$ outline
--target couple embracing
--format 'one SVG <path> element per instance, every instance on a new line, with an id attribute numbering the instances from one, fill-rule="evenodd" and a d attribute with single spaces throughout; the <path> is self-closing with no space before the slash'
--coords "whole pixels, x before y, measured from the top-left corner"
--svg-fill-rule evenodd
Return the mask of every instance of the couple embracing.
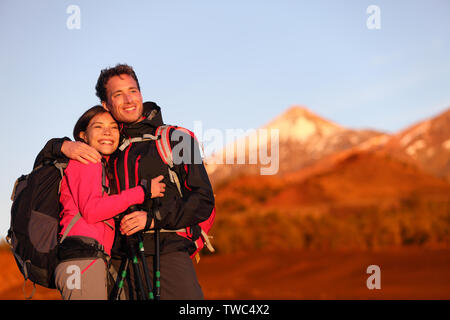
<path id="1" fill-rule="evenodd" d="M 199 146 L 192 133 L 185 129 L 176 127 L 167 127 L 162 137 L 156 132 L 163 124 L 160 107 L 152 102 L 143 102 L 138 79 L 131 66 L 120 64 L 112 68 L 102 70 L 96 84 L 96 93 L 102 103 L 86 111 L 77 122 L 73 131 L 75 141 L 65 138 L 56 138 L 49 141 L 36 159 L 35 167 L 46 160 L 62 158 L 70 159 L 61 184 L 61 243 L 58 249 L 59 263 L 55 272 L 55 283 L 63 298 L 69 300 L 107 299 L 112 286 L 111 274 L 115 275 L 127 252 L 126 238 L 139 234 L 145 249 L 146 271 L 154 275 L 155 251 L 159 249 L 161 299 L 203 299 L 203 293 L 199 284 L 191 258 L 198 249 L 198 239 L 208 241 L 199 224 L 214 218 L 214 194 L 205 168 L 201 160 Z M 162 151 L 155 142 L 161 138 L 172 148 L 178 143 L 183 143 L 182 154 L 183 161 L 177 163 L 169 170 Z M 136 295 L 138 275 L 130 269 L 125 284 L 124 299 L 133 299 Z M 79 287 L 73 288 L 68 280 L 71 274 L 67 268 L 76 265 L 81 271 Z M 165 230 L 161 234 L 156 248 L 154 230 Z M 176 131 L 178 139 L 170 139 Z M 152 137 L 142 144 L 143 137 Z"/>

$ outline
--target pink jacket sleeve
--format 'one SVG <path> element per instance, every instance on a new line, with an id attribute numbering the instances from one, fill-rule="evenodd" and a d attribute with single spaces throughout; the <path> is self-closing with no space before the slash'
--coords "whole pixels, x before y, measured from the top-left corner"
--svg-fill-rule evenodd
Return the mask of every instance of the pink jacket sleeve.
<path id="1" fill-rule="evenodd" d="M 126 210 L 129 206 L 142 203 L 145 196 L 142 187 L 136 187 L 124 190 L 118 195 L 114 195 L 102 194 L 102 167 L 101 163 L 90 163 L 86 165 L 72 159 L 65 171 L 68 186 L 82 216 L 89 223 L 94 223 L 109 219 Z"/>

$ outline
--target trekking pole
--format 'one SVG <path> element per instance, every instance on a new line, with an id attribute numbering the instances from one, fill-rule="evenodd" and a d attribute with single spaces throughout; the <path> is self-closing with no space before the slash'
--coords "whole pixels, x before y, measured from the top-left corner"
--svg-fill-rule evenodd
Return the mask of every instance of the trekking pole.
<path id="1" fill-rule="evenodd" d="M 160 230 L 159 228 L 155 228 L 155 300 L 158 301 L 160 300 L 161 287 L 160 278 Z M 154 200 L 153 207 L 154 215 L 155 219 L 160 220 L 161 220 L 161 215 L 159 210 L 160 202 L 159 198 L 155 198 Z"/>
<path id="2" fill-rule="evenodd" d="M 127 236 L 126 241 L 127 239 L 127 245 L 130 255 L 133 267 L 135 278 L 135 282 L 137 282 L 138 290 L 137 294 L 141 295 L 140 296 L 140 299 L 145 300 L 146 298 L 144 287 L 142 281 L 141 272 L 140 272 L 138 260 L 135 245 L 135 243 L 132 243 L 131 238 Z"/>
<path id="3" fill-rule="evenodd" d="M 117 274 L 114 285 L 109 295 L 109 300 L 117 300 L 119 299 L 122 292 L 125 280 L 126 280 L 128 267 L 129 266 L 129 262 L 128 251 L 127 253 L 126 251 L 125 256 L 122 256 L 121 263 L 118 271 Z M 116 223 L 122 219 L 123 217 L 123 213 L 113 219 L 118 220 L 114 223 Z"/>
<path id="4" fill-rule="evenodd" d="M 110 295 L 110 300 L 119 300 L 120 295 L 123 289 L 125 278 L 126 280 L 128 266 L 129 262 L 129 258 L 128 257 L 124 259 L 123 259 L 120 266 L 115 285 L 114 286 L 113 290 Z"/>
<path id="5" fill-rule="evenodd" d="M 155 296 L 156 301 L 160 301 L 160 288 L 161 290 L 160 281 L 160 230 L 156 228 L 155 233 L 155 280 L 155 285 L 156 289 Z"/>
<path id="6" fill-rule="evenodd" d="M 148 265 L 146 260 L 144 247 L 142 234 L 138 233 L 137 235 L 139 250 L 140 255 L 143 267 L 145 279 L 146 280 L 148 295 L 148 299 L 153 300 L 154 300 L 154 297 L 151 283 L 151 279 L 149 273 Z"/>
<path id="7" fill-rule="evenodd" d="M 146 300 L 148 296 L 145 292 L 141 274 L 139 267 L 138 259 L 136 249 L 136 239 L 137 239 L 136 235 L 126 236 L 126 241 L 129 252 L 133 266 L 134 273 L 135 277 L 135 284 L 137 281 L 138 290 L 137 294 L 140 295 L 140 299 Z M 128 213 L 131 213 L 140 210 L 138 207 L 134 205 L 128 208 Z M 142 242 L 138 245 L 141 246 L 143 250 L 143 244 Z M 145 257 L 142 253 L 143 260 L 145 260 Z M 146 272 L 144 267 L 144 273 Z"/>

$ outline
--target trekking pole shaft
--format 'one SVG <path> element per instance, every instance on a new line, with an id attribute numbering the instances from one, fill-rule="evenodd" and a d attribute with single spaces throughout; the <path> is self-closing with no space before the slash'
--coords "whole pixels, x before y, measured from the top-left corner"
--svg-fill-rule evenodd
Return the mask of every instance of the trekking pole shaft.
<path id="1" fill-rule="evenodd" d="M 142 235 L 140 232 L 137 236 L 139 243 L 139 251 L 143 267 L 144 274 L 147 286 L 148 296 L 149 299 L 152 300 L 154 299 L 149 271 L 147 261 L 145 256 L 145 252 L 143 242 Z"/>
<path id="2" fill-rule="evenodd" d="M 118 285 L 118 292 L 115 300 L 118 300 L 123 289 L 124 284 L 127 274 L 127 272 L 129 264 L 129 260 L 127 257 L 124 269 L 122 272 L 121 277 L 121 279 Z"/>
<path id="3" fill-rule="evenodd" d="M 128 258 L 122 260 L 117 277 L 116 282 L 110 296 L 110 300 L 118 300 L 123 289 L 124 282 L 127 275 L 127 271 L 129 262 Z"/>
<path id="4" fill-rule="evenodd" d="M 155 233 L 155 287 L 156 291 L 155 294 L 155 298 L 158 302 L 160 299 L 160 230 L 156 228 Z"/>
<path id="5" fill-rule="evenodd" d="M 138 258 L 135 245 L 138 244 L 139 248 L 139 253 L 141 256 L 143 263 L 145 263 L 145 256 L 143 253 L 143 244 L 141 236 L 140 238 L 140 233 L 127 237 L 127 244 L 133 266 L 134 273 L 135 277 L 135 284 L 137 281 L 138 289 L 138 296 L 140 293 L 140 298 L 146 300 L 151 298 L 151 296 L 145 294 L 144 285 L 142 280 L 141 273 L 139 267 Z M 128 214 L 139 210 L 139 207 L 135 205 L 128 207 Z M 147 273 L 144 265 L 144 273 L 147 278 Z M 133 242 L 132 240 L 133 237 Z M 137 239 L 137 244 L 136 242 Z"/>
<path id="6" fill-rule="evenodd" d="M 128 247 L 130 251 L 131 259 L 133 266 L 134 273 L 135 279 L 135 283 L 137 282 L 138 287 L 137 289 L 139 295 L 140 293 L 140 298 L 145 300 L 146 298 L 145 291 L 143 286 L 142 279 L 139 267 L 138 260 L 136 252 L 136 248 L 134 247 L 134 243 L 130 242 L 127 236 Z"/>

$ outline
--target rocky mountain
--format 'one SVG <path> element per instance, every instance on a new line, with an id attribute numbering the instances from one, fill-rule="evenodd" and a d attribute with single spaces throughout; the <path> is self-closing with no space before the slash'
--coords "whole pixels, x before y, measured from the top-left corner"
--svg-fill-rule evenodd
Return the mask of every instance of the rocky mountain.
<path id="1" fill-rule="evenodd" d="M 385 152 L 399 158 L 416 164 L 424 170 L 436 176 L 445 178 L 450 182 L 450 108 L 434 117 L 417 123 L 394 135 L 379 147 Z"/>
<path id="2" fill-rule="evenodd" d="M 267 164 L 268 161 L 261 156 L 261 148 L 267 149 L 262 154 L 267 154 L 272 162 L 277 161 L 277 174 L 282 175 L 302 169 L 331 154 L 352 148 L 376 137 L 386 136 L 386 134 L 371 130 L 355 130 L 346 128 L 319 116 L 304 107 L 293 106 L 265 126 L 228 146 L 221 152 L 212 156 L 208 161 L 207 169 L 214 184 L 240 175 L 247 175 L 261 174 L 261 168 L 266 168 L 274 163 Z M 231 151 L 234 155 L 231 161 L 227 161 L 227 155 Z M 273 139 L 272 132 L 277 132 L 278 144 Z M 252 156 L 259 159 L 253 162 L 249 160 Z M 243 161 L 238 159 L 240 149 Z"/>
<path id="3" fill-rule="evenodd" d="M 216 196 L 217 220 L 214 230 L 216 244 L 221 250 L 230 252 L 268 247 L 335 248 L 370 248 L 388 246 L 421 245 L 450 245 L 448 214 L 450 210 L 449 156 L 450 142 L 450 110 L 391 135 L 374 131 L 348 129 L 315 115 L 305 108 L 293 107 L 263 128 L 277 128 L 279 132 L 279 172 L 275 175 L 263 175 L 258 171 L 261 166 L 248 164 L 208 165 L 207 169 L 212 179 Z M 246 151 L 248 156 L 254 147 L 260 148 L 259 144 L 246 144 Z M 251 141 L 251 135 L 233 145 L 237 151 L 237 144 Z"/>

